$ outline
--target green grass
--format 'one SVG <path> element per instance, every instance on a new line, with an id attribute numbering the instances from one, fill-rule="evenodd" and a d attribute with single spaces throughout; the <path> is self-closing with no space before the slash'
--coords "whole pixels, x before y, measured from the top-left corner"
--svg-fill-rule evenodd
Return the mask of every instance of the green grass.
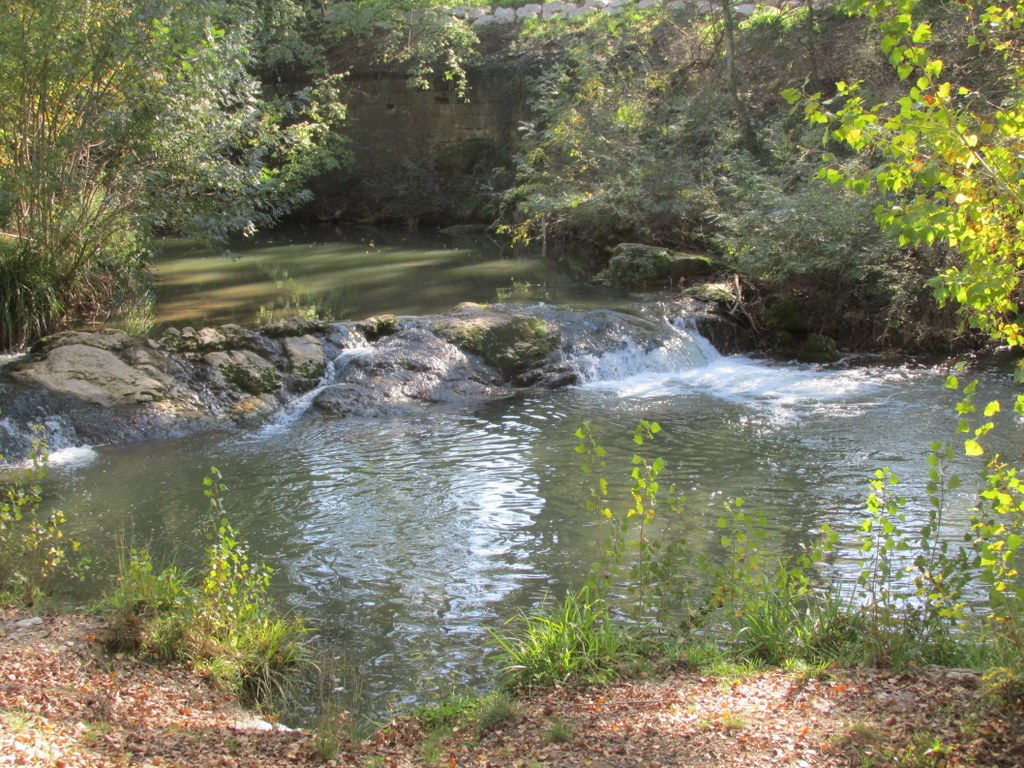
<path id="1" fill-rule="evenodd" d="M 521 615 L 507 623 L 505 633 L 491 632 L 500 649 L 498 659 L 505 683 L 514 688 L 545 687 L 573 682 L 598 683 L 613 679 L 640 660 L 636 643 L 610 614 L 604 600 L 586 586 L 577 591 L 568 593 L 560 603 L 544 605 L 535 613 Z"/>

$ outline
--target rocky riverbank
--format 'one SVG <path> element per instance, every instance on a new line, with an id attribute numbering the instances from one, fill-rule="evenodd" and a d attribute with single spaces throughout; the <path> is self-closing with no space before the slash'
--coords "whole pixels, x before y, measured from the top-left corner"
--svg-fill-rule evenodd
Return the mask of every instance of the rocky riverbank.
<path id="1" fill-rule="evenodd" d="M 399 415 L 439 404 L 459 406 L 509 396 L 528 388 L 553 389 L 577 383 L 584 374 L 579 360 L 597 358 L 628 343 L 648 352 L 672 342 L 676 334 L 665 318 L 687 315 L 731 344 L 740 332 L 727 318 L 714 314 L 712 303 L 677 302 L 657 305 L 649 319 L 610 311 L 581 312 L 544 305 L 461 305 L 451 312 L 427 317 L 374 317 L 361 322 L 332 324 L 295 318 L 249 330 L 232 324 L 214 328 L 171 328 L 155 339 L 134 338 L 120 331 L 65 332 L 41 340 L 31 352 L 0 367 L 0 454 L 13 458 L 28 454 L 34 425 L 40 425 L 51 448 L 162 439 L 205 430 L 256 426 L 289 408 L 311 407 L 326 417 Z"/>

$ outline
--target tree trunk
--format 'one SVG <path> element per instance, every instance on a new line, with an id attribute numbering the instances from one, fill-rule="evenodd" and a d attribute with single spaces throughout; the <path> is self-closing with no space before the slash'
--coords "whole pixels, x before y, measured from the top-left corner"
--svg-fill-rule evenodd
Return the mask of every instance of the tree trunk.
<path id="1" fill-rule="evenodd" d="M 726 65 L 728 88 L 729 94 L 740 125 L 745 146 L 752 152 L 757 153 L 761 147 L 749 113 L 746 104 L 740 96 L 738 76 L 735 63 L 735 18 L 733 12 L 733 0 L 721 0 L 722 8 L 726 54 Z"/>

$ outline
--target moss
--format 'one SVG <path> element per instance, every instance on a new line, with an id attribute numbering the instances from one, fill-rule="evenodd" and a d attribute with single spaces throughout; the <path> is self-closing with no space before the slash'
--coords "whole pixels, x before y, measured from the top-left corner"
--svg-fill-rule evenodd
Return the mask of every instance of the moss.
<path id="1" fill-rule="evenodd" d="M 322 377 L 326 369 L 326 364 L 323 362 L 313 361 L 309 361 L 294 367 L 293 373 L 297 376 L 309 379 L 318 379 Z"/>
<path id="2" fill-rule="evenodd" d="M 683 291 L 683 295 L 703 301 L 712 302 L 721 305 L 730 307 L 736 303 L 736 297 L 732 287 L 729 283 L 701 283 L 688 288 Z"/>
<path id="3" fill-rule="evenodd" d="M 254 395 L 276 391 L 280 385 L 280 379 L 276 370 L 270 367 L 258 369 L 252 366 L 229 363 L 221 367 L 221 372 L 229 382 L 243 391 Z"/>
<path id="4" fill-rule="evenodd" d="M 461 322 L 438 329 L 439 336 L 465 350 L 480 356 L 499 371 L 508 380 L 540 366 L 557 346 L 559 336 L 542 320 L 535 317 L 513 317 L 504 322 L 495 322 L 482 319 Z"/>
<path id="5" fill-rule="evenodd" d="M 810 333 L 799 345 L 796 355 L 797 359 L 803 362 L 822 363 L 834 363 L 840 358 L 835 342 L 830 338 L 818 333 Z"/>
<path id="6" fill-rule="evenodd" d="M 718 266 L 713 260 L 704 255 L 678 252 L 663 248 L 637 243 L 620 243 L 616 247 L 607 268 L 598 275 L 598 279 L 615 286 L 628 288 L 652 286 L 658 284 L 675 283 L 681 280 L 687 282 L 711 275 Z"/>
<path id="7" fill-rule="evenodd" d="M 391 314 L 385 314 L 372 317 L 365 320 L 356 325 L 357 329 L 365 336 L 368 341 L 373 342 L 383 337 L 395 334 L 401 330 L 400 324 L 396 316 Z"/>

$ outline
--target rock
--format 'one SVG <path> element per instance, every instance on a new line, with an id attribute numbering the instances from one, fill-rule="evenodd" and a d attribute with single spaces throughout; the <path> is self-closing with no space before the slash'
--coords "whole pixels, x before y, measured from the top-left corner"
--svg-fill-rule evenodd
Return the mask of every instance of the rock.
<path id="1" fill-rule="evenodd" d="M 331 328 L 330 324 L 319 320 L 302 318 L 303 317 L 294 316 L 289 318 L 262 326 L 259 330 L 259 334 L 268 338 L 277 338 L 294 337 L 326 332 Z"/>
<path id="2" fill-rule="evenodd" d="M 317 411 L 338 415 L 387 415 L 422 408 L 429 404 L 463 404 L 510 396 L 517 387 L 557 388 L 573 384 L 599 368 L 603 357 L 629 347 L 642 356 L 678 343 L 678 334 L 663 322 L 609 311 L 582 312 L 540 304 L 529 306 L 463 304 L 450 313 L 420 318 L 375 317 L 357 324 L 316 325 L 313 332 L 305 321 L 283 322 L 273 329 L 274 336 L 230 325 L 200 329 L 168 329 L 158 341 L 132 338 L 120 333 L 62 334 L 39 345 L 40 352 L 0 365 L 0 455 L 24 456 L 34 424 L 44 424 L 52 446 L 93 445 L 165 438 L 223 426 L 258 424 L 322 380 L 329 360 L 333 360 L 333 380 L 311 399 Z M 679 312 L 658 307 L 656 316 Z"/>
<path id="3" fill-rule="evenodd" d="M 401 328 L 399 321 L 394 315 L 387 314 L 369 318 L 356 324 L 356 328 L 365 336 L 366 340 L 371 342 L 376 341 L 381 338 L 398 332 Z"/>
<path id="4" fill-rule="evenodd" d="M 226 352 L 209 352 L 202 359 L 209 365 L 217 369 L 227 382 L 237 387 L 244 392 L 255 395 L 276 391 L 280 386 L 280 377 L 276 368 L 269 362 L 250 350 L 234 350 Z"/>
<path id="5" fill-rule="evenodd" d="M 428 403 L 461 403 L 507 395 L 496 373 L 481 361 L 472 359 L 457 347 L 424 328 L 410 328 L 388 337 L 372 349 L 354 356 L 339 374 L 337 383 L 324 389 L 314 400 L 314 406 L 321 411 L 339 416 L 395 414 Z"/>
<path id="6" fill-rule="evenodd" d="M 104 330 L 97 332 L 66 331 L 39 340 L 32 348 L 32 352 L 37 353 L 45 352 L 65 346 L 83 345 L 115 352 L 125 348 L 130 343 L 131 339 L 127 334 L 119 330 Z"/>
<path id="7" fill-rule="evenodd" d="M 441 318 L 432 328 L 437 335 L 465 350 L 480 356 L 488 363 L 499 370 L 506 380 L 512 380 L 530 370 L 540 368 L 558 344 L 558 335 L 545 321 L 535 316 L 518 315 L 490 310 L 479 305 L 465 304 L 459 306 L 454 312 Z"/>
<path id="8" fill-rule="evenodd" d="M 624 287 L 649 287 L 659 285 L 672 285 L 678 282 L 687 282 L 714 274 L 718 265 L 707 256 L 681 253 L 658 247 L 635 243 L 622 243 L 616 246 L 608 266 L 598 277 L 614 285 Z"/>
<path id="9" fill-rule="evenodd" d="M 516 15 L 518 19 L 539 18 L 542 12 L 542 6 L 538 3 L 528 3 L 516 9 Z"/>
<path id="10" fill-rule="evenodd" d="M 227 339 L 225 335 L 219 331 L 213 328 L 204 328 L 196 333 L 196 343 L 198 351 L 217 351 L 224 350 L 227 346 Z"/>
<path id="11" fill-rule="evenodd" d="M 302 336 L 285 338 L 283 342 L 284 350 L 289 362 L 289 369 L 292 374 L 299 377 L 309 379 L 319 379 L 325 372 L 327 359 L 324 350 L 324 345 L 322 341 L 314 336 L 307 334 Z"/>
<path id="12" fill-rule="evenodd" d="M 574 9 L 578 6 L 558 0 L 553 0 L 549 2 L 542 3 L 542 17 L 546 19 L 551 18 L 556 18 L 566 14 L 571 8 Z"/>
<path id="13" fill-rule="evenodd" d="M 52 391 L 106 407 L 147 403 L 163 398 L 167 395 L 169 380 L 159 380 L 153 371 L 143 372 L 133 368 L 107 349 L 81 343 L 55 346 L 43 359 L 22 367 L 11 374 L 18 380 L 35 383 Z"/>
<path id="14" fill-rule="evenodd" d="M 737 300 L 732 284 L 725 282 L 713 282 L 709 283 L 701 283 L 684 289 L 683 295 L 697 300 L 715 304 L 721 307 L 728 309 L 736 304 Z"/>

